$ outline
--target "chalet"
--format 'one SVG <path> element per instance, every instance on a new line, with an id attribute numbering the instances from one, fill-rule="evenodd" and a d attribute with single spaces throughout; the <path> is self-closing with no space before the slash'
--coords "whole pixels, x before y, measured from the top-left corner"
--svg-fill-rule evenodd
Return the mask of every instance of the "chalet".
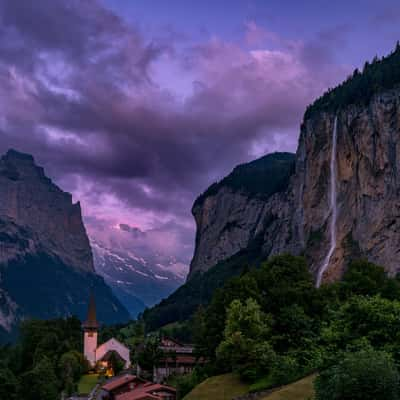
<path id="1" fill-rule="evenodd" d="M 101 388 L 101 395 L 100 397 L 104 400 L 115 400 L 117 396 L 123 393 L 135 390 L 143 386 L 148 382 L 134 375 L 126 374 L 109 380 Z"/>
<path id="2" fill-rule="evenodd" d="M 149 382 L 143 386 L 131 391 L 118 395 L 115 400 L 176 400 L 176 389 L 166 385 L 156 384 Z"/>
<path id="3" fill-rule="evenodd" d="M 198 360 L 194 354 L 194 348 L 192 345 L 184 344 L 169 338 L 162 338 L 159 348 L 163 351 L 164 355 L 153 368 L 153 381 L 158 383 L 162 382 L 171 375 L 184 375 L 192 372 L 195 366 L 204 362 L 202 359 Z"/>

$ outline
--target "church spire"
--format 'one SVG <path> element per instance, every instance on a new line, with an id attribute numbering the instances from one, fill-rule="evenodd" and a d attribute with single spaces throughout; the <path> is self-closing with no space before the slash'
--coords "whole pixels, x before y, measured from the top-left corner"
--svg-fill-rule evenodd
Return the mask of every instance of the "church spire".
<path id="1" fill-rule="evenodd" d="M 96 310 L 95 299 L 92 291 L 90 294 L 89 304 L 88 309 L 87 320 L 84 322 L 83 327 L 86 330 L 97 330 L 99 326 L 99 325 L 96 318 Z"/>

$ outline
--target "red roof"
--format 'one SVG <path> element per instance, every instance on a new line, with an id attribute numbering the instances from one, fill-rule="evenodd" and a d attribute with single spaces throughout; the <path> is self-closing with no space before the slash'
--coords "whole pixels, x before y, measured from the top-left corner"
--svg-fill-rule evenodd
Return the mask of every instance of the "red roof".
<path id="1" fill-rule="evenodd" d="M 142 386 L 129 392 L 124 393 L 116 396 L 116 400 L 141 400 L 154 399 L 158 400 L 162 397 L 157 396 L 157 393 L 169 393 L 176 394 L 176 389 L 172 387 L 164 385 L 158 384 L 152 384 L 148 385 Z"/>
<path id="2" fill-rule="evenodd" d="M 138 380 L 142 382 L 146 382 L 144 380 L 134 375 L 128 374 L 127 374 L 120 377 L 118 377 L 103 385 L 102 389 L 109 392 L 114 390 L 121 386 L 122 386 L 133 381 Z"/>

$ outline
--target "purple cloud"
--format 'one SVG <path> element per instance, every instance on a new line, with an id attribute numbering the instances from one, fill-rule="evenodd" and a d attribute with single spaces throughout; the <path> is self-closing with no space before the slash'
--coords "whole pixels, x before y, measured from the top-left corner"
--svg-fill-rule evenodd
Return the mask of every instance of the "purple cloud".
<path id="1" fill-rule="evenodd" d="M 335 84 L 346 75 L 348 69 L 335 64 L 326 45 L 340 39 L 342 33 L 328 32 L 308 42 L 283 40 L 277 34 L 265 31 L 252 22 L 247 24 L 242 45 L 217 38 L 197 43 L 149 39 L 95 0 L 75 1 L 45 0 L 38 2 L 18 2 L 10 0 L 0 0 L 0 149 L 3 153 L 9 146 L 32 153 L 60 185 L 82 201 L 89 230 L 98 234 L 97 220 L 107 221 L 107 226 L 121 223 L 136 226 L 146 232 L 146 245 L 168 243 L 172 251 L 181 251 L 177 243 L 184 241 L 186 261 L 191 250 L 188 241 L 193 243 L 193 225 L 189 212 L 194 198 L 215 180 L 220 178 L 238 164 L 273 150 L 295 150 L 299 126 L 304 108 L 326 88 Z M 273 43 L 270 47 L 262 45 L 264 40 Z M 165 241 L 168 235 L 175 237 L 170 241 Z"/>

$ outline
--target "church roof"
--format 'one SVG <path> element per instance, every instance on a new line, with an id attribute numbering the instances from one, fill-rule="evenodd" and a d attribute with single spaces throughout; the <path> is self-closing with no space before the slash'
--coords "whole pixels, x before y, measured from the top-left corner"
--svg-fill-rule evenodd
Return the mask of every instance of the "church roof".
<path id="1" fill-rule="evenodd" d="M 86 321 L 82 324 L 85 329 L 97 329 L 99 326 L 96 316 L 96 310 L 95 299 L 93 293 L 91 293 L 90 296 L 88 308 L 88 312 Z"/>
<path id="2" fill-rule="evenodd" d="M 99 348 L 103 346 L 109 346 L 116 343 L 117 344 L 121 347 L 122 347 L 129 351 L 129 347 L 122 343 L 118 340 L 115 338 L 113 337 L 111 338 L 102 344 L 97 348 Z"/>

